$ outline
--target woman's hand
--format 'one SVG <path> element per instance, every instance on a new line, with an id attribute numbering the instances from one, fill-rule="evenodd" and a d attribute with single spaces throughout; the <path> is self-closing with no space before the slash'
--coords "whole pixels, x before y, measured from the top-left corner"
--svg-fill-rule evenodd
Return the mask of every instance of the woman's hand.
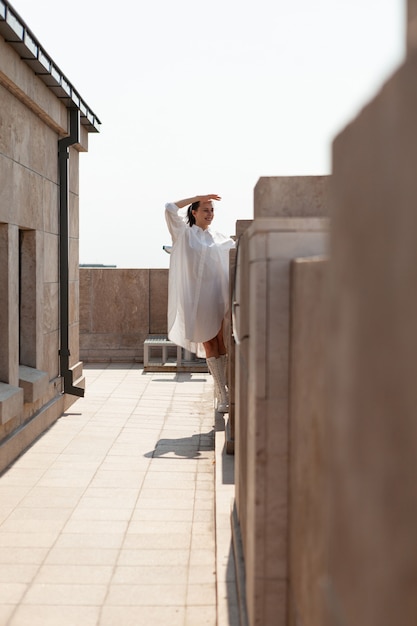
<path id="1" fill-rule="evenodd" d="M 207 194 L 209 195 L 199 196 L 199 200 L 201 201 L 208 200 L 213 200 L 220 201 L 221 199 L 221 197 L 219 195 L 215 194 Z"/>
<path id="2" fill-rule="evenodd" d="M 197 196 L 190 198 L 185 199 L 175 202 L 175 203 L 178 208 L 182 208 L 195 202 L 207 201 L 216 200 L 218 201 L 222 199 L 219 195 L 215 194 L 206 194 L 208 195 L 203 195 Z"/>

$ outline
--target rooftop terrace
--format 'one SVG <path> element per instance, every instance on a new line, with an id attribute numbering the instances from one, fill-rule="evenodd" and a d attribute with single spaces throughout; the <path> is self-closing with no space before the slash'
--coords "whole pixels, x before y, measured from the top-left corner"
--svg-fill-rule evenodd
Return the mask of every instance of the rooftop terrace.
<path id="1" fill-rule="evenodd" d="M 0 478 L 0 623 L 9 626 L 106 626 L 117 624 L 140 626 L 236 626 L 238 622 L 230 525 L 230 508 L 234 487 L 232 458 L 224 454 L 223 420 L 213 411 L 213 390 L 211 377 L 204 373 L 145 373 L 138 364 L 86 365 L 86 394 L 22 456 Z"/>

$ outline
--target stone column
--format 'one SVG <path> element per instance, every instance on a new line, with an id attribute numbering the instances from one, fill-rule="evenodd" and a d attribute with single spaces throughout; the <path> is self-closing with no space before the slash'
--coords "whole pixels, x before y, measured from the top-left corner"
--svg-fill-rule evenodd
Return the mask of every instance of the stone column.
<path id="1" fill-rule="evenodd" d="M 327 219 L 321 218 L 257 218 L 242 236 L 240 245 L 239 278 L 242 310 L 240 324 L 241 342 L 237 349 L 236 368 L 237 372 L 236 425 L 236 499 L 239 522 L 241 527 L 246 577 L 246 600 L 250 626 L 287 626 L 288 566 L 288 465 L 290 333 L 290 266 L 293 258 L 323 254 L 326 248 Z"/>

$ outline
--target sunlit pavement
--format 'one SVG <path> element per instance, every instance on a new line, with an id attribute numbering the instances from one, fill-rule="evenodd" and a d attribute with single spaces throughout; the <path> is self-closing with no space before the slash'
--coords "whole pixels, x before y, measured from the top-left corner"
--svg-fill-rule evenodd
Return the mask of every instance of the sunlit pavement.
<path id="1" fill-rule="evenodd" d="M 134 364 L 85 365 L 86 394 L 0 478 L 0 626 L 160 626 L 238 626 L 230 525 L 230 507 L 234 492 L 233 459 L 224 453 L 223 418 L 213 412 L 213 379 L 206 373 L 143 373 L 140 366 Z"/>

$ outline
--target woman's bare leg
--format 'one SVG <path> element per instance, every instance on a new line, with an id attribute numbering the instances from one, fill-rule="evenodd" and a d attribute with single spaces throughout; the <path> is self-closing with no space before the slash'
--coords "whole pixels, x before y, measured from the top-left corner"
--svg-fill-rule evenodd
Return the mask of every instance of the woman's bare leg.
<path id="1" fill-rule="evenodd" d="M 223 328 L 223 321 L 222 324 L 218 334 L 217 335 L 218 342 L 219 356 L 223 355 L 227 353 L 227 349 L 224 341 Z"/>
<path id="2" fill-rule="evenodd" d="M 215 337 L 206 342 L 202 342 L 206 353 L 206 358 L 210 358 L 213 357 L 217 358 L 221 355 L 226 354 L 226 347 L 224 342 L 223 331 L 223 322 L 220 329 Z"/>
<path id="3" fill-rule="evenodd" d="M 218 343 L 217 336 L 212 339 L 206 342 L 203 342 L 203 346 L 205 350 L 206 356 L 206 358 L 210 358 L 213 357 L 218 358 L 219 356 L 219 347 Z"/>

